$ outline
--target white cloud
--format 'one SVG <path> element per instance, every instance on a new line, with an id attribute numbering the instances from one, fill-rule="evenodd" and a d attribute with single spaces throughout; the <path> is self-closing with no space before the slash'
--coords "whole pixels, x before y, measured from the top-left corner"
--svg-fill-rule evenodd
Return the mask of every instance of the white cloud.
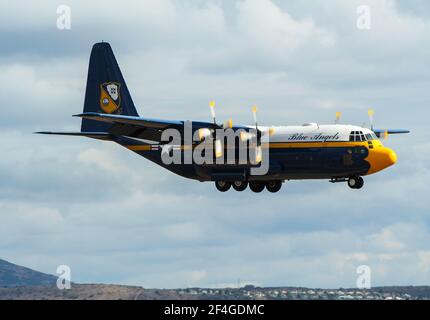
<path id="1" fill-rule="evenodd" d="M 257 49 L 261 45 L 268 55 L 272 54 L 288 56 L 290 52 L 301 47 L 310 41 L 320 42 L 320 44 L 330 46 L 335 44 L 335 38 L 324 30 L 317 28 L 312 20 L 298 21 L 294 20 L 288 13 L 283 11 L 270 0 L 250 0 L 237 3 L 238 11 L 238 16 L 237 21 L 239 32 L 246 37 L 250 37 L 244 41 L 254 44 Z M 248 54 L 255 54 L 251 49 Z"/>
<path id="2" fill-rule="evenodd" d="M 112 158 L 113 156 L 112 154 L 105 152 L 99 150 L 94 148 L 88 148 L 90 149 L 85 149 L 79 152 L 77 156 L 78 163 L 86 165 L 95 165 L 101 168 L 106 171 L 110 174 L 114 174 L 118 173 L 121 169 L 122 165 L 120 164 Z"/>

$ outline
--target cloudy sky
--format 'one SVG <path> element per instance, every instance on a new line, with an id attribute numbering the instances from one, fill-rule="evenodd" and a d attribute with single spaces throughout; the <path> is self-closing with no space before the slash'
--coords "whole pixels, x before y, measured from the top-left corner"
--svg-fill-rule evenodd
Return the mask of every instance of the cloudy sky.
<path id="1" fill-rule="evenodd" d="M 267 286 L 354 287 L 357 279 L 356 268 L 364 264 L 372 269 L 372 285 L 430 285 L 430 232 L 428 182 L 430 178 L 430 144 L 427 133 L 430 101 L 430 2 L 423 0 L 329 0 L 282 0 L 204 1 L 200 0 L 90 1 L 0 1 L 0 88 L 3 110 L 0 120 L 0 258 L 50 273 L 60 264 L 70 265 L 74 281 L 130 284 L 162 288 L 235 285 L 238 281 Z M 233 117 L 235 123 L 252 123 L 251 104 L 258 104 L 261 125 L 286 125 L 306 122 L 333 123 L 335 111 L 342 111 L 344 123 L 363 125 L 367 120 L 367 108 L 376 108 L 375 122 L 379 127 L 406 128 L 414 132 L 407 136 L 391 137 L 384 143 L 398 152 L 399 161 L 396 166 L 367 179 L 363 190 L 353 191 L 343 184 L 332 185 L 325 181 L 289 182 L 279 194 L 218 193 L 212 184 L 189 181 L 168 172 L 117 145 L 83 138 L 38 136 L 31 133 L 40 130 L 80 130 L 80 120 L 70 116 L 82 111 L 88 61 L 92 44 L 102 40 L 111 42 L 141 117 L 209 120 L 208 100 L 216 99 L 218 119 Z M 57 30 L 57 6 L 65 3 L 71 7 L 71 30 Z M 357 7 L 364 4 L 371 7 L 371 30 L 357 29 Z"/>

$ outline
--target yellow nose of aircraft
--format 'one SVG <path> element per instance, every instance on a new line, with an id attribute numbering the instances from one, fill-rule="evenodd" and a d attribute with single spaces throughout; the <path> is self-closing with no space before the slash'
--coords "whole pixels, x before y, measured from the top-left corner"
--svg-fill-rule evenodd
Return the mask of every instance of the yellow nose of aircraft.
<path id="1" fill-rule="evenodd" d="M 369 155 L 367 160 L 370 164 L 370 168 L 367 174 L 373 174 L 395 164 L 397 161 L 397 155 L 392 149 L 385 147 L 381 145 L 369 150 Z"/>

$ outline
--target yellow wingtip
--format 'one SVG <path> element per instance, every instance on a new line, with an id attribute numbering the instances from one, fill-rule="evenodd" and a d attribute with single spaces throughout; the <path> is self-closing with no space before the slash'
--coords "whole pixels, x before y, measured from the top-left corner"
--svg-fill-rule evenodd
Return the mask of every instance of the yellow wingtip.
<path id="1" fill-rule="evenodd" d="M 215 101 L 210 101 L 209 104 L 210 107 L 213 108 L 215 107 Z"/>

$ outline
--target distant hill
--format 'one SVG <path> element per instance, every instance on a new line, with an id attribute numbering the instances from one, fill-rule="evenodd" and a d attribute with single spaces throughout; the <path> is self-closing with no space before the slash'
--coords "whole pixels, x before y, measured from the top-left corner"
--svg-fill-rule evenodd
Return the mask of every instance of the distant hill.
<path id="1" fill-rule="evenodd" d="M 0 259 L 0 287 L 8 287 L 27 286 L 46 285 L 50 285 L 55 284 L 57 279 L 55 276 L 43 273 L 21 266 L 8 262 L 4 260 Z"/>
<path id="2" fill-rule="evenodd" d="M 100 284 L 79 284 L 73 283 L 70 290 L 61 290 L 57 288 L 55 276 L 35 271 L 0 259 L 0 300 L 41 300 L 45 299 L 54 300 L 62 299 L 73 300 L 155 300 L 223 300 L 227 299 L 238 300 L 328 300 L 349 299 L 390 300 L 430 299 L 430 286 L 379 287 L 368 290 L 353 289 L 314 289 L 290 287 L 264 288 L 249 286 L 241 288 L 221 288 L 213 289 L 207 288 L 167 289 L 147 289 L 135 286 Z"/>
<path id="3" fill-rule="evenodd" d="M 42 286 L 4 288 L 0 288 L 0 300 L 194 300 L 200 297 L 186 294 L 180 294 L 174 290 L 145 289 L 140 287 L 116 285 L 96 284 L 72 284 L 71 290 L 59 290 L 56 285 Z"/>
<path id="4" fill-rule="evenodd" d="M 344 289 L 332 290 L 283 287 L 284 288 L 239 288 L 209 289 L 199 288 L 177 289 L 146 289 L 141 287 L 133 286 L 98 284 L 72 284 L 71 290 L 60 290 L 54 285 L 6 287 L 0 288 L 0 300 L 203 300 L 326 300 L 393 300 L 430 299 L 430 287 L 383 287 L 370 290 Z M 283 292 L 289 292 L 286 296 L 279 296 Z"/>

